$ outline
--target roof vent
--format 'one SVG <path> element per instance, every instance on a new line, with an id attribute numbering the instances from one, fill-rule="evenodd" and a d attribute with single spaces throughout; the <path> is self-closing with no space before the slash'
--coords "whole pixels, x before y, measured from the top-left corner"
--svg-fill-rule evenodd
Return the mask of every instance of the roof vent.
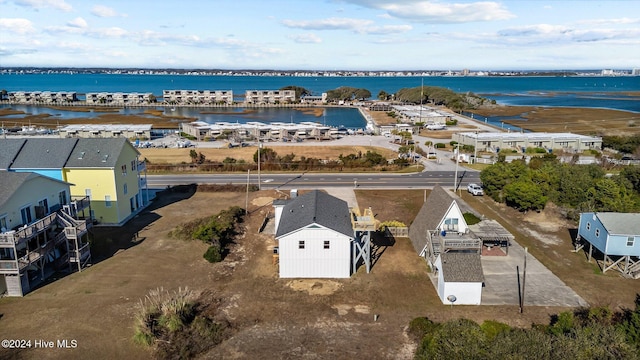
<path id="1" fill-rule="evenodd" d="M 108 158 L 109 155 L 104 155 L 103 160 L 102 158 L 102 162 L 106 162 Z"/>
<path id="2" fill-rule="evenodd" d="M 82 160 L 85 154 L 84 150 L 83 152 L 81 152 L 79 157 L 77 158 L 81 160 Z"/>

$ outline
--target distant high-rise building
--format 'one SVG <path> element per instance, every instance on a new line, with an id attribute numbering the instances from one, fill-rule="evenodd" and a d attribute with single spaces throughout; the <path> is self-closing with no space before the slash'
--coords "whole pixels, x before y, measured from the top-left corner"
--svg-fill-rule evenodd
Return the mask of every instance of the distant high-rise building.
<path id="1" fill-rule="evenodd" d="M 631 75 L 636 76 L 640 76 L 640 68 L 634 68 L 632 71 Z"/>

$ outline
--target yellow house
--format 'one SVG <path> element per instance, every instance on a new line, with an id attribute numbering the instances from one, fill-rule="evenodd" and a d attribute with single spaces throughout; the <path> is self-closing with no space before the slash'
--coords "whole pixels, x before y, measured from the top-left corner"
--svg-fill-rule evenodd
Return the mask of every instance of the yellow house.
<path id="1" fill-rule="evenodd" d="M 62 171 L 64 181 L 74 184 L 71 188 L 71 196 L 76 197 L 88 196 L 91 201 L 92 216 L 100 225 L 122 225 L 139 211 L 148 201 L 146 190 L 146 179 L 140 175 L 144 170 L 144 162 L 139 161 L 139 151 L 125 138 L 100 138 L 84 139 L 80 138 L 73 149 Z"/>

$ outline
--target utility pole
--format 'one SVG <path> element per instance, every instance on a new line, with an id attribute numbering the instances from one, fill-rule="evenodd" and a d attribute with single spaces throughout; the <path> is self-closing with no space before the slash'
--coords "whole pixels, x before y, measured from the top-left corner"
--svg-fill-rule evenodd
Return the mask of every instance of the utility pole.
<path id="1" fill-rule="evenodd" d="M 459 143 L 456 144 L 457 148 L 456 150 L 454 147 L 454 154 L 456 158 L 456 164 L 454 180 L 454 194 L 457 190 L 458 176 L 458 172 L 459 154 Z"/>
<path id="2" fill-rule="evenodd" d="M 477 162 L 477 154 L 478 136 L 478 131 L 475 131 L 475 137 L 474 154 L 474 159 L 473 163 L 476 164 Z"/>
<path id="3" fill-rule="evenodd" d="M 520 301 L 520 313 L 523 313 L 524 307 L 525 288 L 526 276 L 526 261 L 528 250 L 527 246 L 525 248 L 524 257 L 522 287 Z"/>
<path id="4" fill-rule="evenodd" d="M 262 144 L 258 138 L 258 189 L 260 192 L 261 188 L 261 166 L 260 168 L 261 160 L 261 152 Z"/>
<path id="5" fill-rule="evenodd" d="M 245 209 L 245 214 L 248 214 L 248 197 L 249 191 L 250 173 L 250 169 L 248 169 L 247 172 L 247 179 L 246 192 Z"/>

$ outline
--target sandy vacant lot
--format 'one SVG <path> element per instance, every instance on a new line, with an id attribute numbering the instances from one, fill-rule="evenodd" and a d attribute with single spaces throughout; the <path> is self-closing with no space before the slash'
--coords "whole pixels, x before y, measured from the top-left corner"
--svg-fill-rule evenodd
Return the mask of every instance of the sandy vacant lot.
<path id="1" fill-rule="evenodd" d="M 338 159 L 340 155 L 364 153 L 368 151 L 374 151 L 379 153 L 386 158 L 392 158 L 396 157 L 396 153 L 389 149 L 379 147 L 356 145 L 351 146 L 321 145 L 295 146 L 271 145 L 266 145 L 265 148 L 273 149 L 280 156 L 284 156 L 290 154 L 295 154 L 295 159 L 299 161 L 302 157 L 313 158 L 318 158 L 324 160 L 333 160 Z M 145 158 L 153 164 L 160 164 L 164 163 L 173 164 L 178 164 L 182 162 L 190 163 L 191 159 L 189 154 L 192 149 L 185 148 L 181 149 L 177 148 L 140 148 L 141 158 Z M 221 162 L 228 157 L 254 164 L 253 157 L 258 148 L 255 146 L 247 147 L 223 148 L 213 148 L 201 147 L 194 150 L 202 154 L 209 160 Z"/>
<path id="2" fill-rule="evenodd" d="M 361 269 L 348 280 L 280 280 L 272 261 L 273 236 L 256 232 L 270 208 L 269 201 L 280 195 L 269 191 L 250 193 L 250 215 L 245 224 L 246 232 L 232 248 L 230 254 L 222 263 L 210 264 L 203 259 L 205 244 L 171 239 L 166 234 L 178 223 L 197 217 L 215 214 L 233 204 L 244 206 L 245 193 L 211 193 L 193 192 L 164 194 L 147 210 L 122 228 L 97 228 L 94 249 L 96 264 L 81 273 L 75 273 L 53 282 L 21 298 L 0 298 L 0 338 L 34 339 L 77 339 L 78 349 L 0 350 L 0 358 L 151 358 L 152 352 L 133 343 L 133 317 L 137 302 L 151 290 L 160 287 L 171 290 L 186 286 L 198 292 L 209 311 L 226 317 L 232 324 L 233 336 L 201 357 L 214 359 L 245 358 L 296 358 L 300 357 L 350 359 L 355 358 L 411 358 L 415 345 L 406 335 L 406 326 L 414 317 L 427 316 L 437 321 L 465 317 L 478 321 L 492 319 L 523 327 L 536 323 L 548 323 L 549 315 L 566 309 L 529 306 L 522 315 L 515 306 L 442 306 L 429 280 L 426 265 L 415 253 L 408 239 L 377 241 L 375 263 L 370 274 Z M 488 197 L 472 198 L 463 194 L 466 200 L 481 212 L 502 222 L 517 235 L 517 240 L 592 305 L 631 306 L 638 281 L 623 279 L 611 271 L 601 276 L 582 254 L 571 253 L 567 229 L 549 214 L 524 215 L 492 203 Z M 357 191 L 359 207 L 371 206 L 378 219 L 410 221 L 422 204 L 423 190 L 381 192 Z M 140 234 L 138 241 L 131 238 L 136 231 Z M 378 321 L 373 321 L 373 314 L 379 315 Z"/>

